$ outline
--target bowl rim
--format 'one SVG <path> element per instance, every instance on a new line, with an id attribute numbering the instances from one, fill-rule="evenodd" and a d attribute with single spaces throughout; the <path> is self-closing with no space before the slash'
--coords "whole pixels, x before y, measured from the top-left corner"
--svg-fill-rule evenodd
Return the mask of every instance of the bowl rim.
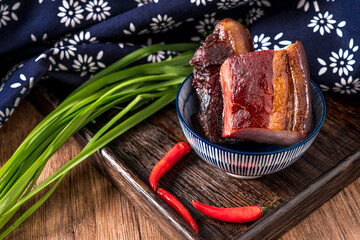
<path id="1" fill-rule="evenodd" d="M 188 126 L 179 110 L 179 96 L 182 89 L 185 83 L 192 77 L 193 73 L 190 73 L 184 80 L 179 87 L 177 92 L 175 106 L 176 104 L 176 109 L 178 117 L 180 121 L 186 129 L 194 135 L 199 139 L 207 144 L 224 151 L 231 152 L 236 154 L 249 155 L 258 155 L 275 154 L 291 150 L 303 145 L 315 137 L 320 130 L 325 120 L 326 114 L 326 106 L 325 99 L 321 91 L 317 85 L 310 78 L 310 83 L 315 89 L 320 96 L 321 100 L 323 104 L 323 113 L 321 117 L 321 121 L 317 128 L 305 139 L 293 145 L 285 147 L 281 149 L 277 150 L 273 150 L 257 152 L 243 151 L 233 149 L 224 147 L 220 145 L 215 144 L 205 139 L 200 136 L 193 130 Z"/>

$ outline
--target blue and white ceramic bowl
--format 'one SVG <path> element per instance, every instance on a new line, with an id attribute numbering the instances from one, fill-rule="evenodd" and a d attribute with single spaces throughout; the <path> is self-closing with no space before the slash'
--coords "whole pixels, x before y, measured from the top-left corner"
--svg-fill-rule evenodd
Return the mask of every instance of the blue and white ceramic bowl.
<path id="1" fill-rule="evenodd" d="M 190 118 L 192 114 L 197 113 L 199 109 L 195 92 L 191 84 L 192 80 L 192 73 L 184 81 L 179 88 L 176 101 L 177 114 L 183 131 L 190 145 L 201 158 L 212 165 L 221 169 L 227 173 L 236 177 L 247 179 L 255 178 L 272 173 L 276 172 L 294 163 L 308 149 L 315 139 L 325 119 L 326 111 L 324 98 L 317 86 L 311 80 L 312 106 L 312 124 L 310 133 L 308 137 L 302 141 L 294 145 L 287 147 L 277 145 L 261 144 L 252 142 L 242 143 L 235 146 L 222 146 L 214 144 L 200 137 L 194 130 Z"/>

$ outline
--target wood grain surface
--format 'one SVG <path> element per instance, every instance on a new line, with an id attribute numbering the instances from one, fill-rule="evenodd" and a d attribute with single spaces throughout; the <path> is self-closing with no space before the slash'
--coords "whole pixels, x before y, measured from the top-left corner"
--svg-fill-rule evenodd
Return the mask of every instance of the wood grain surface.
<path id="1" fill-rule="evenodd" d="M 171 239 L 168 233 L 158 229 L 155 221 L 146 215 L 133 203 L 126 197 L 128 193 L 120 192 L 104 177 L 97 170 L 90 162 L 85 161 L 70 172 L 55 192 L 42 207 L 10 235 L 6 239 Z M 359 208 L 360 200 L 360 179 L 357 179 L 342 191 L 283 235 L 280 239 L 358 239 L 360 235 L 360 212 Z M 1 165 L 9 158 L 16 148 L 30 131 L 43 117 L 29 102 L 25 100 L 10 119 L 0 130 L 0 161 Z M 42 179 L 59 167 L 78 153 L 80 148 L 74 139 L 70 139 L 54 156 L 46 167 Z M 349 137 L 353 137 L 349 131 Z"/>
<path id="2" fill-rule="evenodd" d="M 290 229 L 298 222 L 346 186 L 360 174 L 360 125 L 358 114 L 360 107 L 359 102 L 328 96 L 327 101 L 328 116 L 315 142 L 299 160 L 284 170 L 253 180 L 241 180 L 229 176 L 220 170 L 203 162 L 193 151 L 185 157 L 161 179 L 160 185 L 180 199 L 198 224 L 200 234 L 195 236 L 192 230 L 168 207 L 149 189 L 147 182 L 148 177 L 152 168 L 161 157 L 177 142 L 186 140 L 180 128 L 174 107 L 169 106 L 110 143 L 94 161 L 106 176 L 120 189 L 127 193 L 131 193 L 129 198 L 133 200 L 136 207 L 141 209 L 148 217 L 155 219 L 159 227 L 170 234 L 173 238 L 196 239 L 274 239 Z M 223 223 L 205 216 L 194 209 L 190 204 L 193 199 L 212 205 L 226 207 L 267 204 L 276 197 L 281 198 L 272 210 L 260 219 L 254 222 L 239 224 Z M 91 124 L 82 132 L 84 136 L 91 135 L 105 122 L 109 114 L 97 120 L 97 124 Z M 87 141 L 78 140 L 84 145 Z M 158 212 L 163 214 L 154 216 Z"/>

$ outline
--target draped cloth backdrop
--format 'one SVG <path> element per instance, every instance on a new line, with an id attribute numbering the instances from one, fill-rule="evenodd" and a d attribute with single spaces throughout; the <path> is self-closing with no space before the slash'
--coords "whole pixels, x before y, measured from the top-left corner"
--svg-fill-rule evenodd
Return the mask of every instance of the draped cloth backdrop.
<path id="1" fill-rule="evenodd" d="M 218 21 L 227 17 L 240 21 L 248 27 L 252 35 L 255 50 L 278 49 L 300 40 L 305 47 L 310 69 L 311 77 L 323 91 L 328 91 L 349 97 L 358 97 L 360 93 L 360 71 L 359 67 L 360 57 L 360 0 L 229 0 L 61 0 L 0 0 L 0 128 L 24 98 L 39 81 L 52 81 L 61 82 L 71 90 L 94 74 L 130 52 L 147 45 L 158 43 L 195 42 L 199 43 L 211 32 Z M 166 51 L 160 51 L 149 56 L 143 61 L 154 62 L 161 61 L 177 53 Z"/>

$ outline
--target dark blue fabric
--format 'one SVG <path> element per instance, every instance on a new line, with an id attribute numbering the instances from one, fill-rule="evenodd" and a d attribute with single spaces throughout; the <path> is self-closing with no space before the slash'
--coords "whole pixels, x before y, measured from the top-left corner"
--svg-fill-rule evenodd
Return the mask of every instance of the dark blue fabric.
<path id="1" fill-rule="evenodd" d="M 201 42 L 221 19 L 228 17 L 241 21 L 250 28 L 256 50 L 273 49 L 281 48 L 298 40 L 302 42 L 306 50 L 312 79 L 325 91 L 330 91 L 346 96 L 360 96 L 360 70 L 359 66 L 360 22 L 360 2 L 356 0 L 341 1 L 337 0 L 318 1 L 310 0 L 284 1 L 274 0 L 125 0 L 118 1 L 102 0 L 65 0 L 61 1 L 47 0 L 1 0 L 0 8 L 0 127 L 7 120 L 22 100 L 39 80 L 60 81 L 75 87 L 95 73 L 130 52 L 143 46 L 156 43 L 191 42 Z M 161 51 L 148 57 L 145 61 L 160 61 L 174 53 Z"/>

